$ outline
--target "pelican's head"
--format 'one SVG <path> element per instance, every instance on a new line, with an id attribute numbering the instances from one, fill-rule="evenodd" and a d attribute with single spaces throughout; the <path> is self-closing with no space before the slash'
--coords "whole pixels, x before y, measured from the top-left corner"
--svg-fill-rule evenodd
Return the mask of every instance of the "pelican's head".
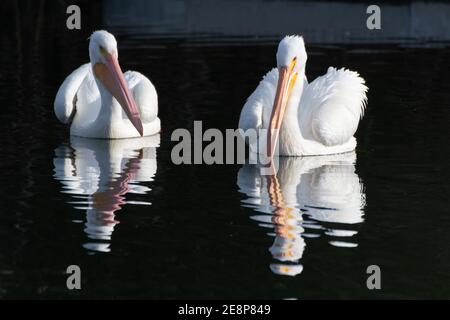
<path id="1" fill-rule="evenodd" d="M 305 71 L 305 66 L 307 59 L 307 55 L 303 39 L 301 36 L 286 36 L 280 41 L 276 55 L 278 72 L 278 82 L 270 122 L 268 133 L 267 146 L 268 155 L 270 158 L 273 154 L 278 137 L 278 130 L 280 129 L 285 109 L 298 77 L 301 82 Z"/>
<path id="2" fill-rule="evenodd" d="M 118 57 L 117 46 L 117 42 L 114 36 L 106 31 L 102 30 L 100 31 L 95 31 L 90 37 L 89 49 L 89 53 L 90 59 L 92 64 L 99 63 L 106 63 L 105 54 L 108 53 L 111 55 L 115 56 L 116 60 Z"/>
<path id="3" fill-rule="evenodd" d="M 105 31 L 96 31 L 90 36 L 89 53 L 93 72 L 95 76 L 119 103 L 130 120 L 142 137 L 143 134 L 143 128 L 136 102 L 128 87 L 118 61 L 118 57 L 117 42 L 113 35 Z"/>
<path id="4" fill-rule="evenodd" d="M 278 69 L 288 68 L 293 65 L 293 72 L 304 72 L 307 59 L 307 55 L 304 42 L 303 37 L 294 35 L 295 36 L 287 36 L 282 39 L 279 44 L 276 56 L 277 60 L 277 65 Z"/>

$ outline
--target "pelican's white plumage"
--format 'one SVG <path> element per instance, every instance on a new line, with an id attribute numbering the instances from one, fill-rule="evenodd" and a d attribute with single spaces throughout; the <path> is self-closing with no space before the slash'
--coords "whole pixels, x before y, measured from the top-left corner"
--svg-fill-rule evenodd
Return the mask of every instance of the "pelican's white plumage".
<path id="1" fill-rule="evenodd" d="M 300 156 L 334 154 L 352 151 L 356 146 L 356 140 L 353 136 L 357 129 L 359 121 L 363 115 L 367 100 L 366 94 L 367 90 L 364 79 L 356 72 L 345 69 L 328 68 L 327 73 L 310 83 L 306 80 L 305 69 L 307 58 L 303 38 L 298 36 L 287 36 L 280 42 L 277 54 L 277 67 L 268 72 L 246 102 L 241 112 L 239 123 L 239 128 L 244 130 L 251 129 L 279 129 L 279 135 L 278 154 L 286 156 Z M 281 121 L 278 125 L 271 122 L 278 115 L 273 113 L 279 112 Z M 293 85 L 291 90 L 286 86 L 282 88 L 282 81 Z M 258 137 L 267 142 L 268 136 L 262 135 Z M 277 90 L 281 97 L 277 104 Z M 282 72 L 283 78 L 279 79 L 279 72 Z M 264 154 L 267 150 L 257 150 Z M 265 146 L 266 142 L 258 145 Z"/>
<path id="2" fill-rule="evenodd" d="M 138 72 L 128 71 L 122 75 L 118 62 L 117 44 L 115 38 L 109 33 L 105 31 L 96 31 L 91 35 L 89 47 L 90 62 L 81 66 L 70 74 L 65 80 L 59 89 L 54 102 L 54 110 L 57 117 L 63 123 L 71 123 L 70 135 L 93 138 L 105 138 L 109 139 L 138 137 L 142 135 L 146 136 L 155 134 L 160 131 L 160 121 L 157 115 L 158 111 L 158 106 L 156 89 L 148 78 Z M 98 66 L 103 67 L 104 70 L 94 70 Z"/>

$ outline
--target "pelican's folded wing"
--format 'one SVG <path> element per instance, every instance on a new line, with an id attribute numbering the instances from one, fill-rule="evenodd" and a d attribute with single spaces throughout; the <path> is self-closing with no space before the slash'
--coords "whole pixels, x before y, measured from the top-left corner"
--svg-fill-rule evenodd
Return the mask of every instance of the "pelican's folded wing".
<path id="1" fill-rule="evenodd" d="M 278 70 L 274 68 L 265 75 L 254 92 L 250 95 L 241 111 L 239 122 L 239 128 L 245 131 L 250 128 L 255 129 L 266 128 L 269 119 L 263 119 L 263 115 L 266 114 L 271 115 L 270 111 L 273 106 L 276 90 L 278 78 Z M 270 109 L 269 112 L 262 112 L 266 108 Z"/>
<path id="2" fill-rule="evenodd" d="M 149 123 L 157 118 L 158 110 L 158 102 L 156 89 L 149 79 L 140 73 L 135 71 L 127 71 L 124 75 L 130 90 L 133 94 L 135 100 L 139 109 L 141 119 L 143 123 Z"/>
<path id="3" fill-rule="evenodd" d="M 59 120 L 63 123 L 69 123 L 71 120 L 75 112 L 75 106 L 77 99 L 77 92 L 86 76 L 89 73 L 90 63 L 88 63 L 81 66 L 70 74 L 64 81 L 60 87 L 57 93 L 54 103 L 54 110 L 55 114 Z"/>
<path id="4" fill-rule="evenodd" d="M 305 128 L 304 133 L 305 137 L 310 138 L 309 134 L 309 130 L 315 140 L 328 147 L 341 145 L 349 141 L 356 131 L 360 119 L 363 115 L 367 100 L 366 93 L 368 89 L 363 78 L 356 72 L 345 69 L 337 69 L 330 67 L 325 75 L 319 77 L 305 87 L 301 100 L 300 107 L 302 113 L 300 116 L 300 127 Z"/>

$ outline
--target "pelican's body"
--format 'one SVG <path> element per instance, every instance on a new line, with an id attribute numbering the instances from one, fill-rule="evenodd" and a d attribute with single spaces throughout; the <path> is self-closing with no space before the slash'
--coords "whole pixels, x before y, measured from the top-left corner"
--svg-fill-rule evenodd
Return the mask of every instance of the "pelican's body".
<path id="1" fill-rule="evenodd" d="M 302 156 L 335 154 L 353 151 L 357 145 L 354 136 L 360 119 L 363 115 L 367 99 L 365 81 L 355 72 L 344 69 L 329 68 L 326 74 L 309 83 L 306 78 L 305 71 L 307 56 L 302 37 L 290 36 L 284 38 L 280 43 L 277 55 L 277 61 L 278 67 L 268 72 L 256 89 L 248 99 L 241 112 L 239 123 L 239 128 L 244 130 L 253 129 L 267 129 L 269 134 L 260 134 L 257 139 L 263 139 L 265 143 L 259 143 L 260 146 L 266 146 L 266 150 L 253 150 L 261 153 L 276 154 L 275 145 L 278 145 L 278 154 L 285 156 Z"/>
<path id="2" fill-rule="evenodd" d="M 157 94 L 155 88 L 148 78 L 140 73 L 133 71 L 128 71 L 122 74 L 118 61 L 116 41 L 113 36 L 105 31 L 96 31 L 91 37 L 89 48 L 91 62 L 83 65 L 74 71 L 67 77 L 59 89 L 54 104 L 55 115 L 62 123 L 71 123 L 70 131 L 71 135 L 83 137 L 113 139 L 154 135 L 160 131 L 160 121 L 157 115 L 158 111 Z"/>

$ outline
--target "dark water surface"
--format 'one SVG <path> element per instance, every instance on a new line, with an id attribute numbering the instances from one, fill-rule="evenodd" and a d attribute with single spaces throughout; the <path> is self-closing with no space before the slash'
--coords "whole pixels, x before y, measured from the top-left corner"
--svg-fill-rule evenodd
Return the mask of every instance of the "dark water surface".
<path id="1" fill-rule="evenodd" d="M 449 198 L 450 47 L 436 44 L 380 45 L 307 45 L 309 56 L 307 72 L 309 80 L 324 73 L 329 65 L 357 70 L 366 80 L 369 87 L 367 112 L 357 132 L 358 146 L 355 154 L 319 159 L 283 159 L 277 182 L 282 190 L 283 204 L 280 210 L 270 199 L 269 182 L 260 177 L 255 167 L 235 165 L 173 165 L 169 154 L 175 143 L 170 140 L 171 132 L 178 127 L 193 130 L 193 120 L 203 120 L 203 128 L 236 128 L 243 102 L 266 72 L 275 65 L 276 43 L 229 38 L 225 40 L 122 36 L 118 37 L 121 64 L 124 70 L 135 69 L 147 75 L 158 89 L 162 130 L 160 136 L 128 142 L 111 142 L 70 139 L 68 128 L 58 123 L 53 113 L 53 100 L 59 85 L 69 72 L 88 60 L 87 41 L 80 36 L 69 40 L 65 34 L 39 33 L 24 36 L 24 30 L 2 35 L 0 57 L 0 141 L 2 158 L 0 162 L 0 297 L 63 298 L 319 298 L 450 298 L 450 225 Z M 82 291 L 66 289 L 66 267 L 73 264 L 80 265 L 82 272 Z M 382 273 L 382 290 L 368 290 L 366 268 L 373 264 L 380 266 Z"/>

